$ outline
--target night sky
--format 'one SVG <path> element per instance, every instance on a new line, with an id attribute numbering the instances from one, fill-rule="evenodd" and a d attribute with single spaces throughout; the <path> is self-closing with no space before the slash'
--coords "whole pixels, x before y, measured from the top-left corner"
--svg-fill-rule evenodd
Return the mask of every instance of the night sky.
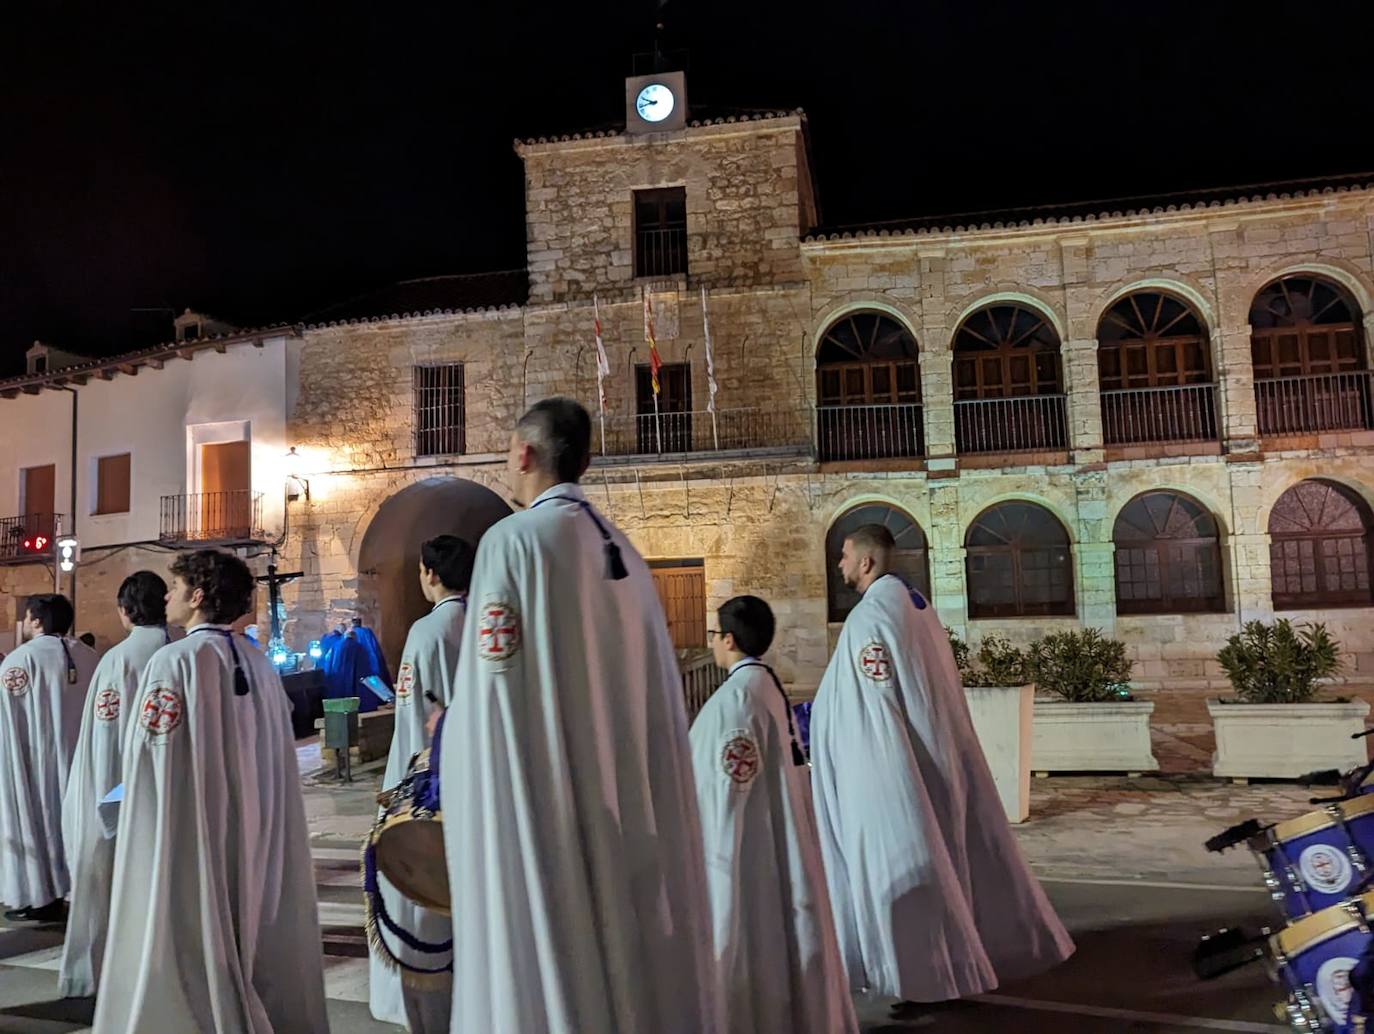
<path id="1" fill-rule="evenodd" d="M 171 312 L 132 310 L 196 308 L 244 326 L 290 319 L 399 278 L 520 267 L 524 243 L 521 171 L 512 138 L 585 129 L 621 121 L 631 56 L 652 48 L 656 3 L 637 2 L 266 5 L 54 3 L 7 5 L 0 85 L 0 375 L 22 371 L 22 351 L 36 338 L 90 355 L 108 354 L 169 339 Z M 664 9 L 666 48 L 687 50 L 691 106 L 807 110 L 824 221 L 829 225 L 1374 170 L 1369 3 L 1258 5 L 1222 2 L 1063 4 L 952 2 L 830 2 L 816 5 L 673 0 Z"/>

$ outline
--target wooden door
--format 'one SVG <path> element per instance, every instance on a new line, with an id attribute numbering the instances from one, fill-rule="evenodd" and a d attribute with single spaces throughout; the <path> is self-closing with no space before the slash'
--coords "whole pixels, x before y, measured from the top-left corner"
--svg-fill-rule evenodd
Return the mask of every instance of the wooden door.
<path id="1" fill-rule="evenodd" d="M 678 649 L 705 648 L 706 644 L 706 613 L 704 568 L 699 561 L 665 561 L 652 563 L 651 568 L 655 585 L 663 605 L 674 647 Z"/>
<path id="2" fill-rule="evenodd" d="M 251 477 L 251 445 L 246 440 L 202 445 L 200 449 L 200 491 L 198 506 L 199 519 L 191 523 L 198 525 L 201 538 L 209 539 L 246 537 L 252 532 Z"/>
<path id="3" fill-rule="evenodd" d="M 54 534 L 55 488 L 55 465 L 26 468 L 22 471 L 23 481 L 23 538 L 30 539 L 40 536 L 52 541 Z"/>

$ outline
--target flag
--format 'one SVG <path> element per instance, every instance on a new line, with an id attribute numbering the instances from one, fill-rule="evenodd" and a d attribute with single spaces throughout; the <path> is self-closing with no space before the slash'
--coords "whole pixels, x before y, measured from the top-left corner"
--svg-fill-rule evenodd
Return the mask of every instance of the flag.
<path id="1" fill-rule="evenodd" d="M 604 378 L 610 374 L 610 368 L 603 344 L 597 297 L 594 292 L 593 300 L 594 304 L 594 330 L 597 358 L 597 378 L 600 410 L 604 414 L 606 410 L 606 398 L 604 386 Z"/>
<path id="2" fill-rule="evenodd" d="M 643 295 L 644 303 L 645 337 L 649 347 L 651 380 L 652 393 L 656 398 L 660 393 L 660 387 L 659 374 L 662 363 L 656 345 L 651 302 L 646 290 Z"/>
<path id="3" fill-rule="evenodd" d="M 705 351 L 705 360 L 708 382 L 709 395 L 707 408 L 710 413 L 716 413 L 715 400 L 718 388 L 715 376 L 707 307 L 706 288 L 701 286 L 701 298 Z"/>

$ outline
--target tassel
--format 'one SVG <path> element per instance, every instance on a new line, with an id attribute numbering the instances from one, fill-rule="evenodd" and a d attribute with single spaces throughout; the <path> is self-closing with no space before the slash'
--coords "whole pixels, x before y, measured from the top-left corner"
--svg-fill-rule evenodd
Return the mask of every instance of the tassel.
<path id="1" fill-rule="evenodd" d="M 249 684 L 245 673 L 241 666 L 236 666 L 234 672 L 234 691 L 236 696 L 245 696 L 249 694 L 250 690 Z"/>
<path id="2" fill-rule="evenodd" d="M 794 766 L 799 767 L 805 766 L 807 762 L 801 747 L 795 738 L 795 732 L 789 729 L 793 737 L 791 744 L 792 756 Z"/>
<path id="3" fill-rule="evenodd" d="M 608 537 L 605 542 L 604 548 L 606 556 L 606 577 L 611 580 L 622 580 L 627 577 L 628 573 L 623 563 L 618 545 Z"/>

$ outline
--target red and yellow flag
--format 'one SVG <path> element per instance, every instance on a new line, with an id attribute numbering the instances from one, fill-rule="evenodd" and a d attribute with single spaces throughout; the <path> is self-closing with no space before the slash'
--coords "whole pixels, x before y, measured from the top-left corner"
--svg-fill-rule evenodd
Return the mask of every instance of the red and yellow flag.
<path id="1" fill-rule="evenodd" d="M 649 348 L 652 393 L 656 396 L 660 394 L 660 385 L 659 374 L 662 363 L 656 346 L 656 342 L 653 319 L 652 305 L 646 290 L 643 295 L 644 301 L 645 338 Z"/>

